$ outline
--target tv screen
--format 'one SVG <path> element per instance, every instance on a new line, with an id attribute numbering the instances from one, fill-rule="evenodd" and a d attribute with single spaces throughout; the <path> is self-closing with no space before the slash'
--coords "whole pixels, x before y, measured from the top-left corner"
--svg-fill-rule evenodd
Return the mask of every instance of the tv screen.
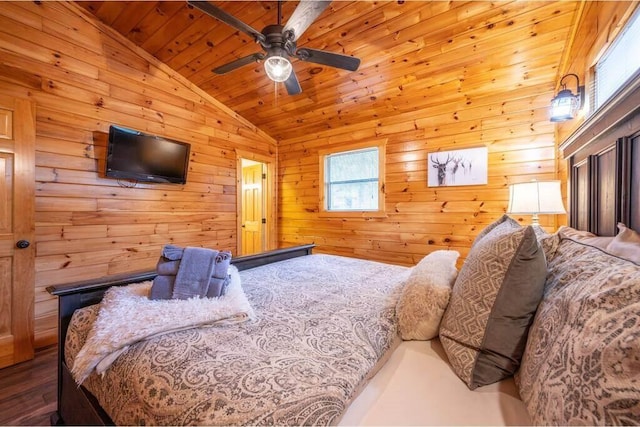
<path id="1" fill-rule="evenodd" d="M 186 183 L 186 179 L 190 150 L 190 144 L 156 136 L 145 134 L 141 132 L 110 125 L 106 162 L 106 176 L 114 178 L 131 179 L 139 181 L 163 183 Z"/>

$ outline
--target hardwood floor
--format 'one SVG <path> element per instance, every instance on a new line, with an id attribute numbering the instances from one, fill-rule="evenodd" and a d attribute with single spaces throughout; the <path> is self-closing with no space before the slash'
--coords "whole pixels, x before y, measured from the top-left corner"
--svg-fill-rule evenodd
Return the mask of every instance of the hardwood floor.
<path id="1" fill-rule="evenodd" d="M 0 369 L 0 425 L 50 425 L 50 416 L 56 411 L 57 397 L 57 347 L 53 346 L 37 351 L 33 360 L 9 367 Z"/>

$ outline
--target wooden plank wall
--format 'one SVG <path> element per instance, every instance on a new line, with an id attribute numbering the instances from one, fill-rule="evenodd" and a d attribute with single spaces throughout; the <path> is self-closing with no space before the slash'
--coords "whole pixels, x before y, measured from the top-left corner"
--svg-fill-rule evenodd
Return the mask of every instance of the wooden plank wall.
<path id="1" fill-rule="evenodd" d="M 281 244 L 317 243 L 319 251 L 412 265 L 430 252 L 439 249 L 456 249 L 465 257 L 472 241 L 481 229 L 506 211 L 508 200 L 508 184 L 533 179 L 555 179 L 557 167 L 555 153 L 554 125 L 546 120 L 546 110 L 552 92 L 536 93 L 532 90 L 520 99 L 505 99 L 505 93 L 487 96 L 479 100 L 484 106 L 460 112 L 469 114 L 470 120 L 453 121 L 452 117 L 441 117 L 429 125 L 416 125 L 415 117 L 426 117 L 424 111 L 398 118 L 398 123 L 381 126 L 376 120 L 366 123 L 367 127 L 348 126 L 314 135 L 281 142 L 279 148 L 279 219 Z M 319 184 L 318 179 L 319 167 L 318 148 L 387 137 L 386 164 L 386 218 L 324 218 L 318 215 Z M 427 153 L 441 150 L 480 146 L 487 145 L 489 153 L 488 185 L 438 188 L 427 187 Z M 541 223 L 550 231 L 556 228 L 555 216 L 541 216 Z M 483 122 L 482 130 L 470 130 L 477 121 Z M 531 217 L 517 216 L 525 223 L 530 223 Z M 505 103 L 514 107 L 514 111 L 502 109 Z"/>
<path id="2" fill-rule="evenodd" d="M 522 69 L 555 69 L 559 63 L 549 63 L 549 55 L 558 55 L 564 49 L 575 4 L 562 3 L 566 10 L 561 14 L 568 22 L 564 33 L 559 32 L 544 40 L 533 37 L 525 45 L 509 46 L 508 32 L 498 40 L 485 39 L 482 52 L 465 47 L 434 52 L 431 71 L 434 80 L 454 67 L 459 76 L 446 84 L 432 84 L 428 77 L 413 82 L 412 90 L 391 94 L 371 92 L 384 115 L 377 119 L 377 110 L 364 108 L 346 111 L 338 116 L 328 114 L 326 125 L 322 114 L 316 114 L 312 120 L 300 120 L 302 135 L 279 140 L 279 172 L 280 244 L 316 243 L 319 251 L 412 265 L 431 251 L 442 249 L 457 249 L 464 259 L 474 238 L 483 227 L 505 213 L 508 201 L 508 183 L 536 180 L 557 179 L 558 163 L 556 152 L 555 125 L 548 120 L 548 106 L 554 94 L 554 80 L 540 78 L 534 72 L 513 73 L 512 54 L 520 49 L 539 50 L 539 60 L 523 63 Z M 386 218 L 327 218 L 319 215 L 319 149 L 386 138 Z M 428 153 L 444 150 L 476 147 L 482 145 L 489 147 L 488 185 L 435 188 L 427 187 Z M 550 232 L 566 221 L 565 215 L 542 215 L 541 222 Z M 484 55 L 495 60 L 492 67 L 471 73 Z M 399 109 L 400 101 L 395 99 L 387 104 L 385 100 L 393 96 L 408 100 L 405 108 Z M 309 121 L 323 129 L 310 132 Z M 530 223 L 531 217 L 517 216 L 524 223 Z M 399 111 L 388 117 L 391 108 Z M 472 29 L 466 38 L 474 39 Z M 402 80 L 403 75 L 387 77 Z M 500 46 L 499 51 L 491 50 L 493 46 Z"/>
<path id="3" fill-rule="evenodd" d="M 120 36 L 86 17 L 76 5 L 57 2 L 3 2 L 0 6 L 0 92 L 6 95 L 31 98 L 37 102 L 36 183 L 36 282 L 35 327 L 36 347 L 56 342 L 56 300 L 44 291 L 48 285 L 97 278 L 112 274 L 154 268 L 162 244 L 199 245 L 236 251 L 236 161 L 234 148 L 264 156 L 275 157 L 275 141 Z M 187 185 L 137 184 L 133 189 L 122 186 L 115 180 L 102 178 L 97 167 L 102 154 L 94 139 L 94 132 L 107 132 L 111 123 L 192 143 Z"/>
<path id="4" fill-rule="evenodd" d="M 280 239 L 282 244 L 315 242 L 321 251 L 413 265 L 429 252 L 439 249 L 456 249 L 465 257 L 473 239 L 484 226 L 505 212 L 508 201 L 507 187 L 509 183 L 537 179 L 561 179 L 567 196 L 567 165 L 558 152 L 557 146 L 583 122 L 583 117 L 557 126 L 548 121 L 548 105 L 558 89 L 544 84 L 513 90 L 492 80 L 489 74 L 485 79 L 485 85 L 474 88 L 475 97 L 467 104 L 443 103 L 441 96 L 429 97 L 420 92 L 414 98 L 413 112 L 399 114 L 390 119 L 366 121 L 356 125 L 332 124 L 332 129 L 279 142 L 280 176 Z M 337 219 L 318 217 L 318 148 L 387 137 L 386 218 Z M 577 73 L 588 88 L 591 69 L 596 59 L 614 38 L 639 1 L 625 2 L 580 2 L 572 30 L 566 33 L 567 47 L 558 70 L 557 83 L 565 73 Z M 471 147 L 485 144 L 489 151 L 489 185 L 433 189 L 426 186 L 427 153 L 445 149 Z M 567 222 L 567 215 L 542 216 L 541 223 L 550 232 Z M 518 220 L 528 224 L 531 218 L 519 215 Z M 467 82 L 461 81 L 458 92 L 464 92 Z"/>

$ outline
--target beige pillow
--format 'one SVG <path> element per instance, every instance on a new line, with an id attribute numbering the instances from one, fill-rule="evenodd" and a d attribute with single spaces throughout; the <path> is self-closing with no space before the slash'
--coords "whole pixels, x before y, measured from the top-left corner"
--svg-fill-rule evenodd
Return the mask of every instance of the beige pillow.
<path id="1" fill-rule="evenodd" d="M 454 284 L 449 305 L 443 318 L 440 330 L 440 339 L 454 371 L 470 389 L 496 382 L 513 374 L 518 368 L 526 342 L 527 333 L 542 294 L 546 273 L 545 255 L 537 240 L 533 227 L 521 227 L 508 221 L 503 221 L 474 244 Z"/>
<path id="2" fill-rule="evenodd" d="M 535 425 L 640 425 L 640 266 L 609 254 L 599 249 L 576 240 L 563 237 L 550 264 L 543 297 L 530 330 L 520 370 L 515 375 L 520 394 Z"/>
<path id="3" fill-rule="evenodd" d="M 429 340 L 437 336 L 442 316 L 448 304 L 451 292 L 451 287 L 457 275 L 456 262 L 460 254 L 456 251 L 438 250 L 427 255 L 413 268 L 406 282 L 396 308 L 398 322 L 399 334 L 403 340 Z"/>
<path id="4" fill-rule="evenodd" d="M 613 239 L 610 244 L 606 247 L 606 251 L 612 254 L 633 262 L 640 264 L 640 234 L 634 230 L 627 227 L 622 223 L 618 223 L 619 232 Z"/>
<path id="5" fill-rule="evenodd" d="M 568 237 L 586 244 L 600 248 L 606 250 L 607 246 L 613 241 L 614 237 L 599 236 L 587 231 L 578 230 L 568 226 L 561 226 L 558 230 L 558 234 L 563 237 Z"/>

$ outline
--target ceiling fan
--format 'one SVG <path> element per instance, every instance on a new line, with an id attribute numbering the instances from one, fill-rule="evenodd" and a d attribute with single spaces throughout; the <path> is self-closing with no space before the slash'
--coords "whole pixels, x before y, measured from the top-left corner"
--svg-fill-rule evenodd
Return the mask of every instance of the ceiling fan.
<path id="1" fill-rule="evenodd" d="M 278 0 L 278 11 L 277 24 L 268 25 L 260 32 L 214 5 L 206 1 L 198 1 L 188 0 L 187 3 L 207 14 L 254 38 L 255 42 L 260 44 L 265 53 L 259 52 L 238 59 L 211 70 L 217 74 L 225 74 L 243 66 L 256 62 L 265 61 L 265 70 L 270 79 L 277 82 L 284 82 L 288 94 L 292 95 L 299 94 L 302 90 L 291 63 L 291 58 L 295 57 L 300 60 L 352 71 L 356 71 L 360 64 L 360 59 L 351 56 L 320 50 L 308 48 L 298 48 L 296 42 L 302 34 L 327 7 L 332 1 L 301 0 L 286 24 L 281 25 L 281 2 Z"/>

